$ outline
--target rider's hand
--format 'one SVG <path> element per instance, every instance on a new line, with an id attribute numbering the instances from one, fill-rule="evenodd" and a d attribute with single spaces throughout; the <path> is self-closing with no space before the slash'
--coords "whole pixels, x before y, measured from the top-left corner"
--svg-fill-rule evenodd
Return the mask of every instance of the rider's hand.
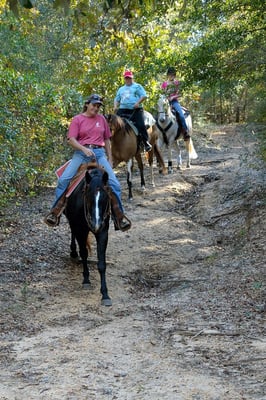
<path id="1" fill-rule="evenodd" d="M 85 147 L 83 151 L 86 156 L 88 157 L 95 156 L 93 151 L 89 148 Z"/>

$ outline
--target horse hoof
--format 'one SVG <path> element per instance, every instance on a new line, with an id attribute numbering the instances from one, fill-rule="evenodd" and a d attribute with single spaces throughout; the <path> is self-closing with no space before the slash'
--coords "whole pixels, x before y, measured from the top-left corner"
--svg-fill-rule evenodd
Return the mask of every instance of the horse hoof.
<path id="1" fill-rule="evenodd" d="M 85 290 L 90 289 L 92 288 L 92 287 L 90 282 L 88 283 L 83 283 L 82 285 L 83 289 L 87 289 Z"/>
<path id="2" fill-rule="evenodd" d="M 74 260 L 77 260 L 78 258 L 78 253 L 74 251 L 70 253 L 70 258 Z"/>
<path id="3" fill-rule="evenodd" d="M 191 168 L 191 165 L 187 165 L 186 168 L 189 169 Z"/>
<path id="4" fill-rule="evenodd" d="M 101 301 L 101 305 L 108 306 L 112 306 L 112 302 L 111 299 L 102 299 Z"/>

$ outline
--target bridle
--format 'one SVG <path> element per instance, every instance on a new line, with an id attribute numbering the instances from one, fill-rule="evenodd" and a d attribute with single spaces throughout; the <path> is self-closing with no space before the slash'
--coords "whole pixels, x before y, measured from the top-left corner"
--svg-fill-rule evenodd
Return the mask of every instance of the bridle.
<path id="1" fill-rule="evenodd" d="M 168 103 L 168 100 L 164 99 L 166 98 L 161 98 L 162 102 L 163 100 L 162 111 L 158 111 L 158 115 L 163 114 L 167 117 L 171 119 L 174 119 L 174 116 L 172 112 L 171 111 L 171 107 Z M 170 110 L 170 112 L 165 110 L 164 106 L 166 106 L 167 110 Z"/>

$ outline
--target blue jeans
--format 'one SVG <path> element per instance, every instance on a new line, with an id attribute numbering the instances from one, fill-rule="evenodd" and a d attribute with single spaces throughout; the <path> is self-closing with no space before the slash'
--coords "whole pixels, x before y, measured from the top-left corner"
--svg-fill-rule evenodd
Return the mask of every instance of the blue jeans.
<path id="1" fill-rule="evenodd" d="M 54 208 L 56 204 L 66 190 L 71 180 L 77 172 L 81 164 L 87 163 L 96 159 L 97 163 L 102 167 L 103 167 L 108 174 L 109 178 L 108 182 L 110 186 L 118 201 L 119 207 L 122 212 L 124 212 L 122 203 L 121 198 L 121 189 L 120 184 L 106 156 L 105 149 L 103 148 L 96 148 L 92 150 L 94 151 L 95 157 L 89 156 L 91 157 L 86 156 L 81 150 L 76 150 L 69 164 L 66 168 L 61 176 L 58 180 L 57 189 L 56 187 L 55 194 L 56 198 L 53 206 Z"/>
<path id="2" fill-rule="evenodd" d="M 177 113 L 178 113 L 182 127 L 186 130 L 186 133 L 188 130 L 185 119 L 182 108 L 179 102 L 175 99 L 171 101 L 170 102 L 171 106 L 172 106 Z"/>

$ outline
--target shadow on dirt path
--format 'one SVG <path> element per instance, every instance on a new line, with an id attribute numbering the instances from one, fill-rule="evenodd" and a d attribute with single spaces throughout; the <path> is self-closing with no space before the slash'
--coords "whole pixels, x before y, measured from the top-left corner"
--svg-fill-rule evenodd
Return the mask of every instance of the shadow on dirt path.
<path id="1" fill-rule="evenodd" d="M 92 290 L 81 290 L 82 274 L 81 265 L 73 262 L 68 258 L 70 233 L 65 217 L 57 229 L 48 229 L 42 220 L 53 199 L 53 188 L 36 198 L 20 201 L 9 208 L 2 219 L 1 240 L 1 371 L 0 400 L 30 399 L 77 400 L 89 399 L 148 400 L 261 400 L 265 398 L 265 350 L 266 344 L 264 328 L 265 302 L 265 167 L 255 156 L 257 141 L 249 126 L 228 126 L 196 131 L 194 143 L 199 156 L 190 170 L 184 169 L 162 178 L 155 170 L 156 188 L 148 186 L 145 192 L 139 190 L 139 175 L 134 176 L 134 201 L 126 204 L 126 183 L 124 166 L 116 170 L 122 183 L 126 210 L 133 223 L 132 229 L 126 233 L 116 232 L 111 227 L 109 236 L 107 282 L 114 306 L 106 308 L 100 305 L 100 288 L 95 256 L 95 245 L 90 259 Z"/>

